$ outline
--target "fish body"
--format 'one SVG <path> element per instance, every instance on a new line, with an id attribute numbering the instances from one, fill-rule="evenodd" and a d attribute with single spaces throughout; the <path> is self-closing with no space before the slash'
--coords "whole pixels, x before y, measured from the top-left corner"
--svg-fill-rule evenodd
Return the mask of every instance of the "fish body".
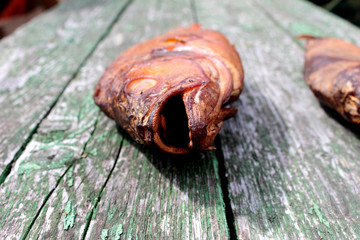
<path id="1" fill-rule="evenodd" d="M 109 117 L 113 119 L 137 141 L 165 152 L 177 154 L 185 154 L 195 150 L 205 150 L 214 149 L 211 145 L 222 126 L 223 120 L 235 114 L 236 108 L 225 108 L 224 106 L 238 98 L 243 86 L 243 70 L 240 58 L 236 50 L 220 32 L 203 29 L 197 24 L 186 28 L 180 27 L 162 35 L 136 45 L 127 50 L 108 66 L 95 89 L 94 98 L 96 103 Z"/>
<path id="2" fill-rule="evenodd" d="M 308 36 L 301 36 L 299 37 L 307 39 L 306 48 L 304 72 L 304 77 L 306 82 L 320 101 L 329 107 L 334 109 L 345 119 L 356 124 L 360 124 L 360 48 L 353 44 L 337 38 L 319 38 Z"/>

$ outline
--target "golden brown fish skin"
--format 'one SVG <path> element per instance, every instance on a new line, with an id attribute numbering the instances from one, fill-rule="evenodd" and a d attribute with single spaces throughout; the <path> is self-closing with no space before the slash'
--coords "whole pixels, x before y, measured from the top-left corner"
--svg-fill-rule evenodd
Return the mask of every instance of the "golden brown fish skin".
<path id="1" fill-rule="evenodd" d="M 243 70 L 240 58 L 235 49 L 222 34 L 214 31 L 202 29 L 198 24 L 185 28 L 177 28 L 165 34 L 138 44 L 130 48 L 109 65 L 96 87 L 94 94 L 94 99 L 96 103 L 109 117 L 113 119 L 135 139 L 139 142 L 168 153 L 185 154 L 195 150 L 207 150 L 212 149 L 211 144 L 221 128 L 223 120 L 235 114 L 236 108 L 224 108 L 224 105 L 237 99 L 243 87 Z M 178 116 L 183 108 L 184 122 L 179 121 L 171 115 Z M 172 109 L 179 106 L 179 111 Z M 177 124 L 172 123 L 173 119 Z M 180 140 L 175 139 L 179 136 Z"/>
<path id="2" fill-rule="evenodd" d="M 322 103 L 334 109 L 339 113 L 347 120 L 356 124 L 360 124 L 360 48 L 355 45 L 340 39 L 334 38 L 319 38 L 308 36 L 299 36 L 307 39 L 305 60 L 304 75 L 305 80 L 314 93 Z"/>

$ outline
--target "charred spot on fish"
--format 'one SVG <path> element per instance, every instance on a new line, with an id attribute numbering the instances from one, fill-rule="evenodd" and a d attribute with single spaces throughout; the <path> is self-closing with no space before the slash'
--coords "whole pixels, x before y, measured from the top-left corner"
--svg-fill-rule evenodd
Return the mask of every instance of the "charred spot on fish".
<path id="1" fill-rule="evenodd" d="M 98 88 L 95 90 L 94 97 L 98 97 L 100 94 L 101 90 Z"/>
<path id="2" fill-rule="evenodd" d="M 160 135 L 162 140 L 165 145 L 181 148 L 185 147 L 189 144 L 190 140 L 189 136 L 188 119 L 186 112 L 185 106 L 183 101 L 181 95 L 175 95 L 168 100 L 165 104 L 160 114 Z"/>

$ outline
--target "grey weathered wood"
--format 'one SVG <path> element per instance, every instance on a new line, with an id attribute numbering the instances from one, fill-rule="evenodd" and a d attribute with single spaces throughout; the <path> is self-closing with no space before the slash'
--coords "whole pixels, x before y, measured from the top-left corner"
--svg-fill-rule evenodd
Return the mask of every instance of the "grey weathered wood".
<path id="1" fill-rule="evenodd" d="M 296 39 L 297 36 L 302 35 L 311 35 L 321 37 L 338 37 L 354 43 L 360 46 L 359 32 L 359 28 L 351 24 L 345 20 L 327 11 L 320 8 L 308 1 L 299 1 L 291 2 L 280 0 L 272 0 L 268 1 L 255 1 L 256 6 L 275 22 L 281 28 L 295 40 L 299 42 L 303 42 Z"/>
<path id="2" fill-rule="evenodd" d="M 4 39 L 0 43 L 1 54 L 0 59 L 0 104 L 2 108 L 0 115 L 0 175 L 7 167 L 7 171 L 12 161 L 18 157 L 22 150 L 36 129 L 40 121 L 44 118 L 63 90 L 71 80 L 78 69 L 86 58 L 93 50 L 102 37 L 107 32 L 108 28 L 127 3 L 127 0 L 118 1 L 104 0 L 99 1 L 91 0 L 84 1 L 70 1 L 35 19 L 21 28 L 12 35 Z M 0 184 L 4 178 L 4 174 L 0 179 Z"/>
<path id="3" fill-rule="evenodd" d="M 107 236 L 111 239 L 151 238 L 155 237 L 161 239 L 167 238 L 178 239 L 215 239 L 224 238 L 228 235 L 223 203 L 221 196 L 220 181 L 217 172 L 216 160 L 213 155 L 198 155 L 191 157 L 187 156 L 174 159 L 148 152 L 142 147 L 126 140 L 120 153 L 119 161 L 102 193 L 101 198 L 96 208 L 90 222 L 87 238 L 94 239 Z M 157 5 L 150 1 L 143 1 L 130 7 L 123 17 L 122 21 L 134 24 L 134 29 L 126 39 L 129 45 L 162 33 L 168 29 L 183 24 L 192 24 L 192 19 L 190 5 L 186 2 L 167 2 L 163 1 Z M 123 32 L 125 28 L 120 24 L 114 28 L 114 32 Z M 140 13 L 148 17 L 143 19 L 136 18 Z"/>
<path id="4" fill-rule="evenodd" d="M 105 68 L 117 54 L 136 43 L 162 33 L 168 29 L 179 25 L 192 23 L 190 4 L 186 2 L 137 1 L 129 7 L 111 32 L 99 46 L 75 78 L 69 85 L 49 115 L 42 121 L 37 132 L 15 164 L 10 174 L 1 187 L 0 194 L 0 229 L 0 238 L 16 238 L 45 239 L 49 238 L 74 239 L 86 238 L 91 239 L 105 238 L 105 234 L 111 239 L 152 236 L 175 238 L 179 239 L 186 238 L 219 239 L 229 235 L 226 221 L 216 158 L 211 154 L 172 158 L 147 152 L 141 147 L 128 140 L 122 141 L 122 136 L 118 133 L 114 122 L 105 117 L 94 104 L 91 98 L 94 86 Z M 139 18 L 140 14 L 147 17 Z"/>
<path id="5" fill-rule="evenodd" d="M 72 239 L 134 239 L 138 238 L 201 239 L 228 239 L 233 229 L 231 220 L 233 215 L 236 234 L 239 239 L 360 239 L 360 231 L 358 227 L 360 184 L 360 143 L 358 130 L 324 110 L 303 81 L 303 43 L 295 39 L 298 34 L 313 34 L 342 37 L 359 44 L 360 34 L 357 28 L 305 2 L 280 0 L 224 1 L 153 1 L 137 0 L 132 3 L 110 32 L 97 30 L 110 25 L 125 3 L 108 2 L 100 8 L 97 2 L 70 2 L 21 29 L 13 36 L 0 43 L 6 54 L 0 56 L 0 69 L 12 69 L 2 81 L 1 103 L 3 117 L 10 115 L 14 125 L 4 124 L 0 131 L 11 134 L 0 137 L 5 164 L 17 159 L 9 175 L 0 187 L 0 239 L 47 239 L 51 238 Z M 164 32 L 172 27 L 191 24 L 196 16 L 205 27 L 221 31 L 236 45 L 242 57 L 246 75 L 244 92 L 233 105 L 239 108 L 238 115 L 226 122 L 221 133 L 222 157 L 212 152 L 182 157 L 170 157 L 149 152 L 146 148 L 138 145 L 118 131 L 114 123 L 99 112 L 91 97 L 94 86 L 107 65 L 121 52 L 133 44 Z M 84 23 L 71 9 L 80 9 L 80 15 L 90 12 L 85 24 L 76 26 L 70 24 L 77 19 Z M 44 41 L 57 35 L 61 36 L 58 45 L 42 47 Z M 29 105 L 34 106 L 23 119 L 13 117 Z M 231 211 L 225 212 L 227 189 L 230 197 Z M 70 21 L 60 31 L 47 29 Z M 42 33 L 36 23 L 47 24 Z M 35 63 L 44 64 L 38 70 L 32 67 Z M 225 179 L 229 182 L 228 189 L 222 188 Z M 18 150 L 23 143 L 28 144 L 24 151 Z M 41 87 L 33 88 L 31 84 L 42 83 Z M 43 63 L 48 62 L 56 63 L 56 67 Z M 79 46 L 78 39 L 83 39 L 83 45 Z M 81 68 L 76 76 L 71 76 Z"/>
<path id="6" fill-rule="evenodd" d="M 303 81 L 302 71 L 304 54 L 300 43 L 295 40 L 297 34 L 310 34 L 309 30 L 302 32 L 294 24 L 300 20 L 325 35 L 332 33 L 339 37 L 359 39 L 359 30 L 330 15 L 318 10 L 313 6 L 297 1 L 287 1 L 283 0 L 263 1 L 197 1 L 198 15 L 201 23 L 208 27 L 220 30 L 226 34 L 239 50 L 243 60 L 245 71 L 245 89 L 236 105 L 239 109 L 237 116 L 225 123 L 221 136 L 229 185 L 229 189 L 237 234 L 240 239 L 357 239 L 360 235 L 358 223 L 360 204 L 359 197 L 360 145 L 358 128 L 349 128 L 349 124 L 337 120 L 326 113 Z"/>
<path id="7" fill-rule="evenodd" d="M 91 221 L 88 235 L 90 239 L 95 239 L 105 233 L 116 240 L 116 232 L 120 231 L 124 239 L 135 238 L 149 239 L 155 237 L 161 239 L 225 239 L 228 235 L 223 203 L 221 198 L 221 191 L 217 174 L 216 160 L 214 156 L 204 155 L 174 159 L 153 155 L 127 144 L 123 149 L 120 156 L 121 166 L 115 169 L 102 195 L 96 215 Z"/>

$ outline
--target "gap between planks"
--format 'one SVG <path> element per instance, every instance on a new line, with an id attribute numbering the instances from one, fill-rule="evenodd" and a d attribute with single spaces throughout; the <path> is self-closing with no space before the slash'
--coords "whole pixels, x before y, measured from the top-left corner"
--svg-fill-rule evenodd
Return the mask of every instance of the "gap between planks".
<path id="1" fill-rule="evenodd" d="M 6 179 L 6 178 L 11 172 L 13 164 L 21 155 L 37 130 L 43 120 L 46 119 L 62 95 L 73 79 L 75 79 L 78 74 L 89 58 L 94 52 L 103 39 L 107 36 L 114 25 L 119 19 L 122 14 L 133 1 L 132 0 L 128 0 L 124 7 L 119 12 L 103 34 L 101 36 L 89 53 L 81 63 L 52 104 L 44 116 L 31 131 L 27 139 L 25 140 L 20 149 L 15 155 L 13 159 L 6 167 L 0 177 L 0 186 Z M 219 166 L 217 170 L 220 177 L 221 186 L 225 208 L 227 224 L 230 239 L 237 239 L 237 234 L 235 228 L 234 214 L 231 207 L 228 188 L 229 183 L 225 173 L 225 165 L 220 136 L 219 135 L 215 142 L 217 148 L 216 155 Z M 113 166 L 97 197 L 96 203 L 90 211 L 89 213 L 84 231 L 82 235 L 82 239 L 85 239 L 94 210 L 100 201 L 102 193 L 116 166 L 123 142 L 122 140 Z M 58 180 L 55 186 L 48 194 L 45 198 L 44 201 L 33 220 L 22 237 L 22 239 L 26 239 L 27 236 L 31 229 L 31 228 L 48 200 L 59 184 L 67 172 L 77 159 L 75 159 L 69 167 L 65 171 Z M 285 29 L 264 9 L 255 1 L 254 4 L 261 12 L 296 43 L 302 50 L 303 46 Z M 195 0 L 190 0 L 190 3 L 193 19 L 195 23 L 199 23 L 199 21 L 197 13 Z M 85 144 L 83 148 L 83 154 L 87 144 L 90 140 L 96 128 L 97 121 L 96 121 L 90 138 Z"/>
<path id="2" fill-rule="evenodd" d="M 123 146 L 124 138 L 122 138 L 120 144 L 119 149 L 116 156 L 114 163 L 109 173 L 96 198 L 96 201 L 89 213 L 87 215 L 86 219 L 86 224 L 81 239 L 84 240 L 87 234 L 94 212 L 100 202 L 103 191 L 105 188 L 118 162 L 119 157 Z M 85 147 L 84 150 L 85 152 Z"/>
<path id="3" fill-rule="evenodd" d="M 228 189 L 229 185 L 229 181 L 226 175 L 226 169 L 224 155 L 222 148 L 221 139 L 222 138 L 218 135 L 215 140 L 216 152 L 216 158 L 218 162 L 218 171 L 222 193 L 223 200 L 225 207 L 225 214 L 228 227 L 229 235 L 230 239 L 238 239 L 238 238 L 235 226 L 235 216 L 231 206 L 230 194 Z"/>
<path id="4" fill-rule="evenodd" d="M 4 169 L 0 176 L 0 187 L 11 172 L 13 164 L 17 161 L 22 154 L 28 144 L 32 139 L 34 135 L 37 131 L 40 125 L 44 119 L 46 119 L 61 97 L 73 79 L 75 79 L 80 71 L 95 51 L 99 45 L 105 38 L 108 35 L 115 24 L 120 18 L 120 16 L 124 13 L 127 8 L 134 0 L 128 0 L 118 13 L 94 45 L 90 51 L 81 62 L 78 67 L 66 83 L 63 88 L 50 106 L 48 110 L 42 118 L 38 122 L 35 126 L 30 132 L 28 136 L 14 156 L 10 163 Z"/>
<path id="5" fill-rule="evenodd" d="M 230 196 L 228 188 L 229 186 L 229 182 L 226 175 L 226 169 L 223 150 L 222 147 L 220 134 L 215 138 L 214 144 L 216 148 L 216 159 L 218 163 L 218 168 L 213 170 L 218 171 L 220 183 L 222 196 L 222 200 L 224 204 L 225 214 L 227 227 L 229 235 L 229 239 L 238 239 L 238 238 L 235 226 L 235 218 L 234 213 L 231 206 Z M 197 11 L 196 0 L 190 0 L 190 5 L 193 21 L 195 24 L 200 22 Z"/>
<path id="6" fill-rule="evenodd" d="M 56 189 L 60 183 L 63 178 L 69 170 L 74 164 L 78 159 L 73 159 L 73 161 L 71 163 L 57 181 L 55 186 L 54 187 L 45 197 L 42 204 L 38 210 L 36 214 L 30 224 L 25 231 L 21 238 L 21 240 L 25 240 L 27 237 L 30 231 L 36 220 L 40 214 L 46 204 L 48 200 Z M 87 144 L 91 141 L 96 129 L 100 114 L 98 112 L 98 115 L 94 124 L 93 127 L 92 132 L 91 130 L 90 136 L 86 143 L 84 144 L 81 154 L 82 157 L 85 153 L 85 150 L 87 146 Z"/>
<path id="7" fill-rule="evenodd" d="M 57 97 L 51 105 L 49 109 L 32 130 L 26 140 L 22 145 L 20 150 L 16 153 L 12 161 L 8 164 L 3 172 L 0 177 L 0 186 L 6 179 L 6 177 L 11 173 L 13 163 L 19 158 L 29 142 L 30 142 L 33 136 L 37 131 L 42 121 L 47 118 L 47 117 L 55 106 L 64 92 L 71 82 L 75 78 L 99 45 L 105 38 L 108 35 L 115 24 L 120 18 L 127 8 L 133 1 L 132 0 L 128 0 L 118 13 L 102 35 L 100 37 L 93 47 L 80 64 L 76 70 Z M 32 228 L 32 227 L 46 204 L 48 200 L 56 189 L 65 175 L 78 159 L 74 159 L 68 168 L 64 172 L 57 181 L 55 186 L 45 197 L 42 204 L 31 222 L 21 237 L 22 240 L 26 239 Z M 100 114 L 98 114 L 97 118 L 93 126 L 93 130 L 91 132 L 90 137 L 83 147 L 82 156 L 85 152 L 85 150 L 93 135 L 96 129 L 96 128 Z M 102 191 L 111 175 L 112 171 L 115 167 L 117 162 L 117 158 L 113 167 L 104 185 L 101 189 L 96 204 L 100 201 Z M 83 240 L 86 235 L 87 228 L 84 229 Z M 122 142 L 121 142 L 119 154 L 121 150 Z M 92 208 L 91 212 L 94 210 Z"/>

